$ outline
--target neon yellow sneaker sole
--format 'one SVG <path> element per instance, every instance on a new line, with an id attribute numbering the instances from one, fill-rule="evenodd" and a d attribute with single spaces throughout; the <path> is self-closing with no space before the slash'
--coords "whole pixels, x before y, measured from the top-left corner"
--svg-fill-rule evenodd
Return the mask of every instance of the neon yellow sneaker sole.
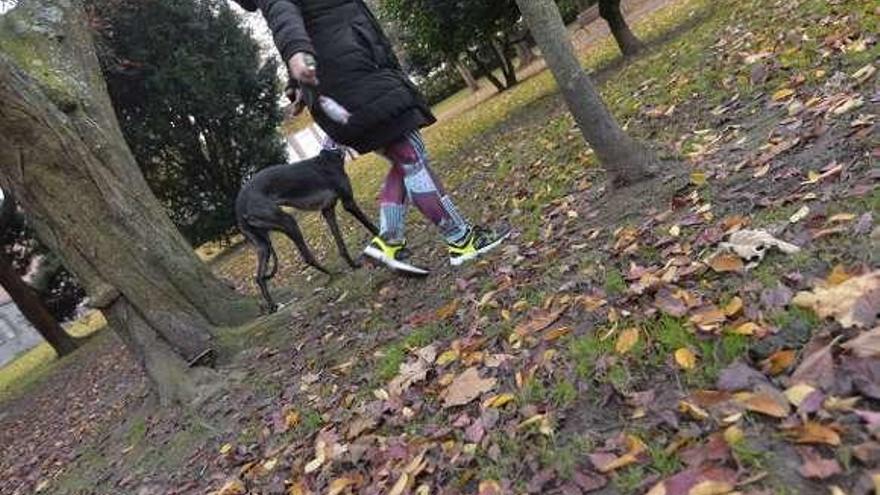
<path id="1" fill-rule="evenodd" d="M 382 238 L 377 236 L 372 239 L 363 252 L 365 256 L 394 270 L 406 274 L 420 276 L 425 276 L 429 274 L 429 271 L 406 262 L 400 259 L 401 252 L 405 246 L 405 243 L 395 245 L 386 243 Z"/>

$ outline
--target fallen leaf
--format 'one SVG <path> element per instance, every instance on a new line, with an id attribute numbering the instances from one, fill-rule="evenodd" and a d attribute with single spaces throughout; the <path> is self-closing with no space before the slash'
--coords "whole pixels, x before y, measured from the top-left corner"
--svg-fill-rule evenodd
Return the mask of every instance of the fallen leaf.
<path id="1" fill-rule="evenodd" d="M 571 327 L 563 326 L 564 327 L 559 327 L 549 331 L 543 335 L 542 339 L 546 342 L 550 342 L 558 339 L 568 334 L 572 331 Z"/>
<path id="2" fill-rule="evenodd" d="M 798 452 L 803 460 L 803 464 L 799 469 L 799 473 L 806 478 L 813 479 L 825 479 L 842 472 L 840 465 L 835 459 L 824 459 L 814 448 L 808 447 L 799 447 Z"/>
<path id="3" fill-rule="evenodd" d="M 707 180 L 707 176 L 705 172 L 701 171 L 695 171 L 690 173 L 690 179 L 691 183 L 697 186 L 701 186 L 706 184 Z"/>
<path id="4" fill-rule="evenodd" d="M 787 402 L 783 403 L 771 394 L 764 392 L 757 392 L 759 393 L 748 394 L 738 401 L 750 411 L 778 418 L 784 418 L 788 416 L 790 409 Z"/>
<path id="5" fill-rule="evenodd" d="M 880 312 L 880 269 L 848 280 L 836 286 L 814 288 L 812 292 L 799 292 L 792 301 L 797 306 L 811 309 L 821 318 L 834 317 L 844 328 L 859 327 L 870 327 L 874 325 Z"/>
<path id="6" fill-rule="evenodd" d="M 741 442 L 744 437 L 744 433 L 741 428 L 736 425 L 731 425 L 724 430 L 723 437 L 726 443 L 731 446 L 735 445 Z"/>
<path id="7" fill-rule="evenodd" d="M 498 408 L 502 407 L 515 399 L 515 395 L 510 393 L 505 393 L 503 394 L 496 395 L 486 400 L 483 404 L 484 407 L 491 408 Z"/>
<path id="8" fill-rule="evenodd" d="M 527 336 L 545 329 L 559 319 L 565 308 L 561 308 L 550 312 L 540 309 L 534 311 L 529 319 L 519 324 L 511 335 L 509 340 L 513 342 L 520 340 Z"/>
<path id="9" fill-rule="evenodd" d="M 498 381 L 494 378 L 481 378 L 476 367 L 472 367 L 457 375 L 444 393 L 444 408 L 467 404 L 481 395 L 481 394 L 493 389 Z"/>
<path id="10" fill-rule="evenodd" d="M 872 77 L 876 73 L 877 69 L 871 64 L 866 64 L 850 76 L 855 79 L 857 84 L 862 84 Z"/>
<path id="11" fill-rule="evenodd" d="M 732 469 L 715 467 L 697 467 L 684 470 L 656 484 L 645 495 L 723 495 L 733 491 L 736 481 L 736 474 Z"/>
<path id="12" fill-rule="evenodd" d="M 765 373 L 774 376 L 778 375 L 785 371 L 794 364 L 796 357 L 796 352 L 792 350 L 781 350 L 775 352 L 762 362 L 762 368 Z"/>
<path id="13" fill-rule="evenodd" d="M 775 101 L 780 101 L 788 98 L 794 95 L 794 90 L 790 88 L 783 88 L 773 93 L 772 98 Z"/>
<path id="14" fill-rule="evenodd" d="M 752 322 L 745 322 L 733 328 L 730 332 L 734 334 L 748 336 L 759 335 L 763 334 L 766 330 L 760 325 L 756 323 Z"/>
<path id="15" fill-rule="evenodd" d="M 436 312 L 436 317 L 440 320 L 444 320 L 448 319 L 453 316 L 458 308 L 458 300 L 454 300 L 440 308 Z"/>
<path id="16" fill-rule="evenodd" d="M 768 384 L 768 379 L 763 374 L 752 368 L 743 362 L 738 360 L 732 363 L 720 372 L 717 381 L 717 388 L 723 391 L 730 392 L 752 389 L 758 386 Z"/>
<path id="17" fill-rule="evenodd" d="M 479 483 L 478 490 L 478 495 L 500 495 L 503 493 L 501 485 L 497 481 L 491 480 L 484 480 Z"/>
<path id="18" fill-rule="evenodd" d="M 785 390 L 783 393 L 792 405 L 799 407 L 804 400 L 811 394 L 816 391 L 816 388 L 810 385 L 803 383 L 799 383 Z"/>
<path id="19" fill-rule="evenodd" d="M 628 448 L 628 452 L 618 457 L 609 453 L 599 453 L 588 455 L 594 466 L 602 473 L 608 473 L 629 465 L 638 462 L 638 457 L 648 449 L 641 440 L 633 435 L 627 435 L 626 439 Z"/>
<path id="20" fill-rule="evenodd" d="M 400 396 L 412 385 L 424 380 L 427 374 L 429 364 L 424 359 L 420 358 L 400 365 L 399 371 L 398 375 L 391 380 L 388 384 L 388 392 L 393 396 Z"/>
<path id="21" fill-rule="evenodd" d="M 730 254 L 718 254 L 710 259 L 708 262 L 710 267 L 716 272 L 720 273 L 733 272 L 740 272 L 743 270 L 744 266 L 742 259 L 736 255 Z"/>
<path id="22" fill-rule="evenodd" d="M 790 216 L 789 221 L 790 223 L 794 224 L 799 222 L 808 216 L 811 210 L 810 210 L 809 206 L 804 205 L 798 210 Z"/>
<path id="23" fill-rule="evenodd" d="M 460 358 L 460 351 L 456 349 L 451 349 L 444 352 L 439 356 L 435 362 L 436 366 L 444 366 Z"/>
<path id="24" fill-rule="evenodd" d="M 735 296 L 724 306 L 723 310 L 726 316 L 730 318 L 736 316 L 742 311 L 743 307 L 743 302 L 741 298 L 737 296 Z"/>
<path id="25" fill-rule="evenodd" d="M 841 441 L 839 434 L 834 430 L 815 421 L 807 421 L 801 425 L 794 427 L 785 430 L 788 436 L 796 443 L 809 444 L 825 444 L 833 446 L 839 446 Z"/>
<path id="26" fill-rule="evenodd" d="M 359 480 L 354 477 L 343 477 L 332 480 L 329 486 L 327 495 L 338 495 L 346 491 L 350 487 L 355 486 L 359 484 Z"/>
<path id="27" fill-rule="evenodd" d="M 872 330 L 864 332 L 852 339 L 842 344 L 841 347 L 849 351 L 855 356 L 863 358 L 870 358 L 880 356 L 880 326 Z"/>
<path id="28" fill-rule="evenodd" d="M 217 495 L 243 495 L 247 493 L 247 491 L 243 483 L 237 478 L 233 478 L 226 481 L 219 491 L 216 492 Z"/>
<path id="29" fill-rule="evenodd" d="M 626 354 L 639 342 L 639 328 L 627 328 L 620 333 L 616 342 L 615 349 L 618 354 Z"/>
<path id="30" fill-rule="evenodd" d="M 793 254 L 801 251 L 798 246 L 782 241 L 774 237 L 764 230 L 741 230 L 731 234 L 727 242 L 720 243 L 720 247 L 731 250 L 743 259 L 752 263 L 759 261 L 763 258 L 769 248 L 774 247 L 787 254 Z"/>
<path id="31" fill-rule="evenodd" d="M 805 357 L 803 361 L 792 374 L 791 379 L 791 383 L 805 383 L 810 384 L 822 389 L 828 389 L 833 385 L 834 379 L 834 369 L 835 367 L 832 354 L 832 345 L 829 344 L 817 350 Z"/>
<path id="32" fill-rule="evenodd" d="M 696 356 L 690 349 L 686 348 L 680 348 L 675 351 L 674 356 L 676 363 L 682 368 L 686 370 L 693 370 L 696 366 Z"/>
<path id="33" fill-rule="evenodd" d="M 727 317 L 722 310 L 713 305 L 711 305 L 700 309 L 691 316 L 689 320 L 700 329 L 706 331 L 711 331 L 718 328 L 725 322 Z"/>
<path id="34" fill-rule="evenodd" d="M 827 285 L 832 286 L 839 285 L 853 277 L 853 275 L 847 272 L 846 268 L 842 265 L 836 265 L 832 270 L 830 274 L 826 277 L 825 281 Z"/>
<path id="35" fill-rule="evenodd" d="M 406 473 L 402 473 L 396 482 L 392 487 L 387 493 L 387 495 L 402 495 L 406 490 L 408 486 L 412 481 L 410 475 Z"/>

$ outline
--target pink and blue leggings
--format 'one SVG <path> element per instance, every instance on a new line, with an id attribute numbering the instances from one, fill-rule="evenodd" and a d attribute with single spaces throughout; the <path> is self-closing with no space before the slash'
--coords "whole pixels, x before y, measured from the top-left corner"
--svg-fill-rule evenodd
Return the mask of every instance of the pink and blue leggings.
<path id="1" fill-rule="evenodd" d="M 407 206 L 410 202 L 427 218 L 439 228 L 441 234 L 449 244 L 463 240 L 470 228 L 469 223 L 463 218 L 431 169 L 426 148 L 419 132 L 414 130 L 378 152 L 392 164 L 380 193 L 380 234 L 384 240 L 393 243 L 405 240 L 405 225 Z M 334 146 L 334 143 L 325 142 L 325 146 Z"/>

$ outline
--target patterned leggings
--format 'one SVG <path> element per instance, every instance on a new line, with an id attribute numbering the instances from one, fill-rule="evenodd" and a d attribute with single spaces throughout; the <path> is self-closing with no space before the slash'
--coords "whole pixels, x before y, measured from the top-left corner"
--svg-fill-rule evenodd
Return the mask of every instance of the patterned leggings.
<path id="1" fill-rule="evenodd" d="M 380 194 L 380 231 L 383 238 L 391 242 L 402 241 L 404 237 L 405 218 L 408 200 L 412 202 L 426 218 L 436 225 L 447 242 L 453 243 L 464 238 L 470 227 L 467 221 L 462 217 L 430 167 L 426 149 L 419 131 L 413 131 L 385 148 L 379 153 L 392 163 Z"/>

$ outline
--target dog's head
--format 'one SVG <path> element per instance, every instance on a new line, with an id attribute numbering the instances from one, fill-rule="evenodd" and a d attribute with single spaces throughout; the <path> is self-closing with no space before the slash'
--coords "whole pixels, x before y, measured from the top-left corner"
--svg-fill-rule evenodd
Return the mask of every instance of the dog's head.
<path id="1" fill-rule="evenodd" d="M 322 163 L 322 165 L 334 167 L 344 168 L 345 158 L 345 150 L 340 146 L 332 148 L 323 148 L 318 156 Z"/>

